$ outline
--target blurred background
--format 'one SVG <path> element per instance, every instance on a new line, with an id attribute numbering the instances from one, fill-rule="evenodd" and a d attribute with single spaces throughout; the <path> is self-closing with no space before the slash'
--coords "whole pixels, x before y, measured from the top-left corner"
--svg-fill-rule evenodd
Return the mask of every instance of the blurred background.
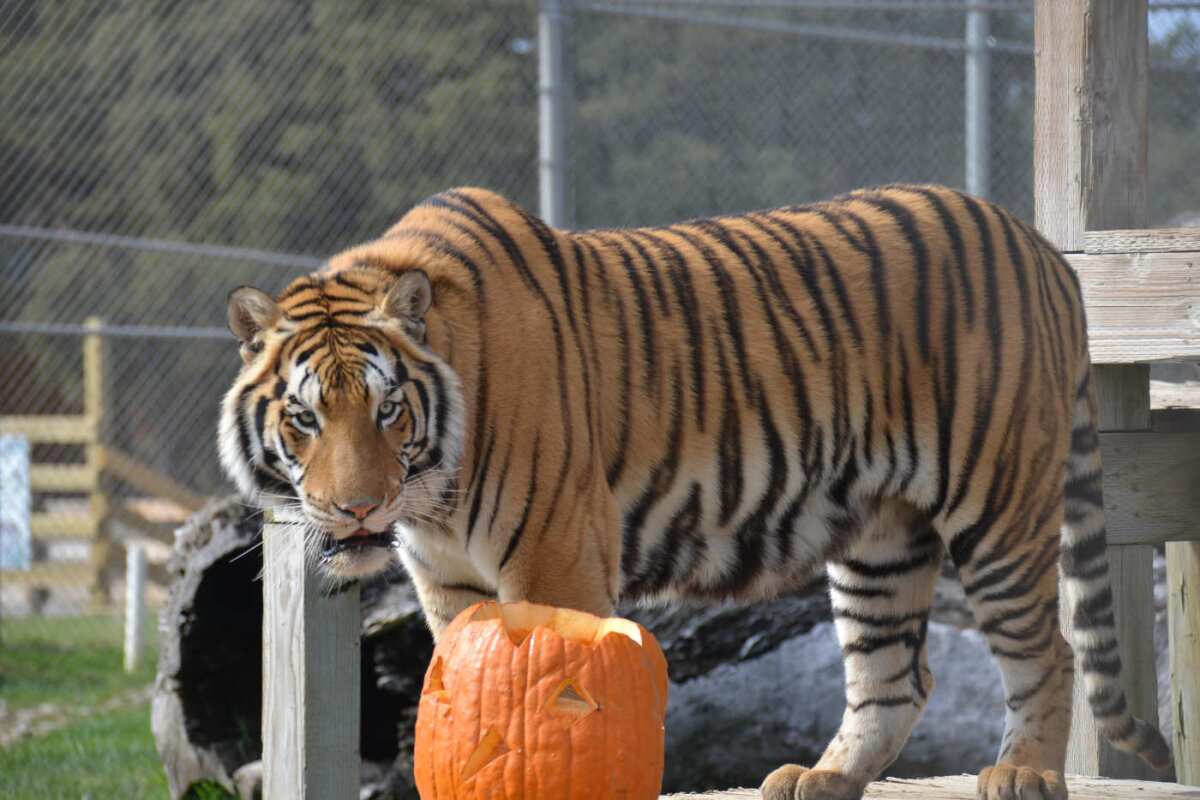
<path id="1" fill-rule="evenodd" d="M 0 730 L 43 699 L 20 688 L 43 680 L 71 642 L 118 652 L 126 544 L 137 541 L 150 561 L 147 597 L 152 606 L 162 600 L 171 530 L 209 498 L 232 490 L 220 473 L 213 441 L 218 402 L 240 363 L 224 322 L 227 292 L 246 283 L 274 292 L 332 252 L 378 234 L 421 198 L 450 186 L 472 184 L 498 189 L 564 227 L 628 226 L 819 199 L 856 187 L 894 181 L 940 182 L 979 193 L 1032 220 L 1033 14 L 1028 0 L 657 0 L 405 0 L 253 0 L 115 2 L 8 0 L 0 5 L 0 632 Z M 1150 195 L 1154 226 L 1200 225 L 1200 4 L 1151 0 Z M 153 674 L 151 632 L 140 670 L 112 685 L 133 690 Z"/>

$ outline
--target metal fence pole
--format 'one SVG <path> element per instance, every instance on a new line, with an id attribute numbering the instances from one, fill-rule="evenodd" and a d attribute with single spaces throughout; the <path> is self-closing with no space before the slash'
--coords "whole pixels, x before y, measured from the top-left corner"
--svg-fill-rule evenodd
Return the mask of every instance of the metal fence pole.
<path id="1" fill-rule="evenodd" d="M 563 53 L 564 21 L 561 0 L 540 0 L 538 16 L 539 120 L 539 192 L 541 217 L 552 226 L 563 227 L 567 226 L 565 193 L 566 187 L 566 86 Z"/>
<path id="2" fill-rule="evenodd" d="M 988 47 L 989 27 L 988 12 L 976 4 L 972 5 L 966 13 L 965 88 L 965 178 L 966 188 L 969 193 L 983 197 L 988 196 L 990 191 L 989 158 L 990 154 L 989 101 L 990 71 L 990 52 Z"/>

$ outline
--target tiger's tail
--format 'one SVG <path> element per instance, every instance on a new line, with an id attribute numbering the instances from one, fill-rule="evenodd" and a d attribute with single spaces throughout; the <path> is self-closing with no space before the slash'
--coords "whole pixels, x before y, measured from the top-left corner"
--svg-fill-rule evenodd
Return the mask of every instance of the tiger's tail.
<path id="1" fill-rule="evenodd" d="M 1163 737 L 1151 724 L 1130 714 L 1120 680 L 1121 670 L 1108 566 L 1097 409 L 1090 377 L 1090 367 L 1085 353 L 1078 381 L 1066 474 L 1064 519 L 1061 531 L 1061 570 L 1065 607 L 1072 620 L 1071 644 L 1076 653 L 1076 667 L 1081 673 L 1087 699 L 1102 735 L 1118 749 L 1134 753 L 1158 771 L 1171 767 L 1172 755 Z"/>

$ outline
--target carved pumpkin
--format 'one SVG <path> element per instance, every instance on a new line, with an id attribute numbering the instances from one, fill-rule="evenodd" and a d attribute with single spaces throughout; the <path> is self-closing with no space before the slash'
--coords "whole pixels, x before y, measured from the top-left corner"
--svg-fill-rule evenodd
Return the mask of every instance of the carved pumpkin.
<path id="1" fill-rule="evenodd" d="M 526 603 L 502 604 L 493 601 L 477 604 L 464 611 L 442 632 L 426 675 L 417 718 L 414 767 L 418 790 L 423 800 L 658 800 L 663 768 L 667 679 L 665 658 L 654 637 L 639 624 L 620 618 L 604 619 L 581 612 Z"/>

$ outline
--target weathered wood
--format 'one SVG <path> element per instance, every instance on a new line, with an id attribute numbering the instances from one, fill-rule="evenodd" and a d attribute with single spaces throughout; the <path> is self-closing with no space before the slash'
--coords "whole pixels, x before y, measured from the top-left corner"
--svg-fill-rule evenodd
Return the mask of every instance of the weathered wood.
<path id="1" fill-rule="evenodd" d="M 1153 229 L 1124 229 L 1085 231 L 1083 235 L 1083 252 L 1090 254 L 1117 254 L 1163 252 L 1189 252 L 1200 253 L 1200 228 L 1155 228 Z"/>
<path id="2" fill-rule="evenodd" d="M 1067 782 L 1071 800 L 1197 800 L 1200 795 L 1194 788 L 1171 783 L 1104 779 L 1070 775 Z M 894 778 L 870 784 L 865 794 L 866 800 L 971 800 L 975 800 L 976 776 L 962 775 L 916 780 Z M 760 796 L 757 790 L 735 789 L 727 791 L 699 794 L 676 794 L 664 796 L 663 800 L 759 800 Z"/>
<path id="3" fill-rule="evenodd" d="M 103 469 L 116 478 L 144 492 L 167 499 L 190 512 L 197 510 L 204 505 L 205 498 L 169 477 L 138 461 L 121 451 L 111 447 L 103 447 L 101 455 L 101 462 Z"/>
<path id="4" fill-rule="evenodd" d="M 89 495 L 90 513 L 96 525 L 96 532 L 91 543 L 90 558 L 93 574 L 90 587 L 92 607 L 103 608 L 110 604 L 107 565 L 114 555 L 111 544 L 106 537 L 111 501 L 105 489 L 103 471 L 103 443 L 109 416 L 107 406 L 109 399 L 107 361 L 107 342 L 100 333 L 103 323 L 98 317 L 89 317 L 84 323 L 91 332 L 84 337 L 83 348 L 84 394 L 84 415 L 92 421 L 93 438 L 86 444 L 86 463 L 94 478 Z"/>
<path id="5" fill-rule="evenodd" d="M 1100 436 L 1104 475 L 1104 490 L 1108 542 L 1115 545 L 1158 544 L 1171 541 L 1200 540 L 1200 433 L 1105 433 Z"/>
<path id="6" fill-rule="evenodd" d="M 263 731 L 264 797 L 303 800 L 347 800 L 358 797 L 360 777 L 359 732 L 360 629 L 358 584 L 330 593 L 330 586 L 306 564 L 302 526 L 275 521 L 272 514 L 264 528 Z"/>
<path id="7" fill-rule="evenodd" d="M 62 539 L 90 539 L 96 536 L 98 530 L 97 519 L 89 514 L 69 514 L 37 512 L 30 515 L 30 528 L 33 537 L 41 540 Z"/>
<path id="8" fill-rule="evenodd" d="M 52 585 L 56 586 L 87 585 L 94 573 L 90 563 L 78 561 L 62 562 L 35 563 L 27 570 L 0 570 L 0 583 L 7 585 Z"/>
<path id="9" fill-rule="evenodd" d="M 1170 542 L 1166 545 L 1168 629 L 1171 684 L 1171 707 L 1174 713 L 1173 746 L 1177 779 L 1183 784 L 1200 785 L 1200 542 Z M 1200 516 L 1192 520 L 1195 527 L 1200 529 Z"/>
<path id="10" fill-rule="evenodd" d="M 1093 385 L 1098 408 L 1098 429 L 1103 432 L 1148 431 L 1151 424 L 1149 386 L 1149 366 L 1142 364 L 1094 366 L 1092 371 Z"/>
<path id="11" fill-rule="evenodd" d="M 1146 0 L 1038 0 L 1035 13 L 1035 202 L 1037 227 L 1062 250 L 1073 252 L 1082 251 L 1084 231 L 1139 228 L 1147 225 L 1148 53 Z"/>
<path id="12" fill-rule="evenodd" d="M 1200 306 L 1200 253 L 1134 253 L 1104 255 L 1068 254 L 1067 258 L 1079 275 L 1088 316 L 1090 352 L 1094 363 L 1123 363 L 1200 359 L 1200 316 L 1195 312 Z"/>
<path id="13" fill-rule="evenodd" d="M 89 492 L 94 482 L 94 474 L 86 464 L 35 464 L 30 466 L 30 486 L 34 492 L 53 492 L 68 493 Z"/>
<path id="14" fill-rule="evenodd" d="M 17 435 L 25 437 L 33 444 L 82 444 L 92 440 L 95 436 L 95 425 L 93 420 L 81 415 L 13 415 L 0 417 L 0 435 Z"/>

